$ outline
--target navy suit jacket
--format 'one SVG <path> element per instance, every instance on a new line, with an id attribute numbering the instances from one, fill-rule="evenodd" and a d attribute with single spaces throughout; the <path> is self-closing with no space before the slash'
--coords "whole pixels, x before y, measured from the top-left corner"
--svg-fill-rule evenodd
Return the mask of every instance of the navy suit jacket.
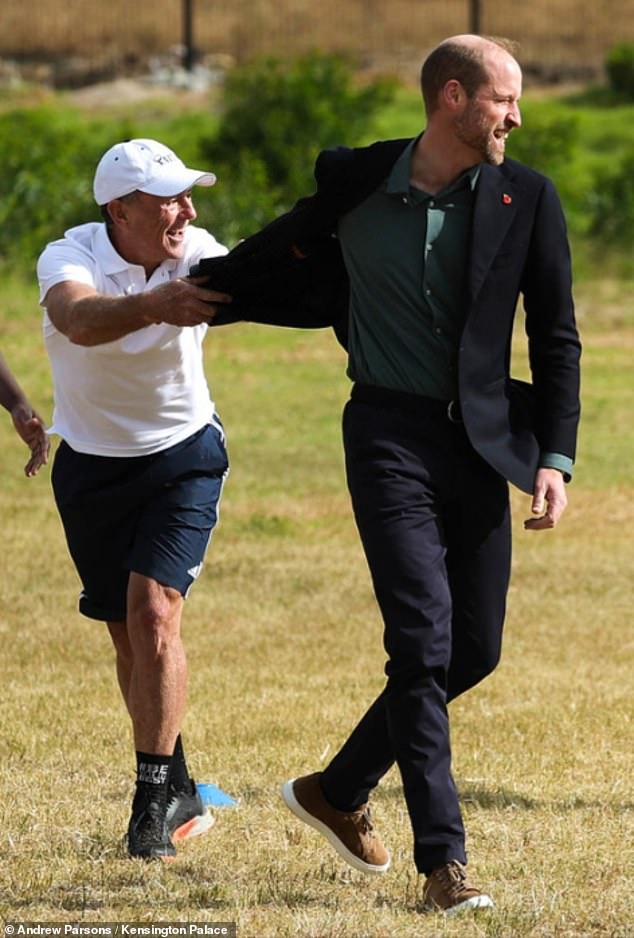
<path id="1" fill-rule="evenodd" d="M 571 286 L 570 255 L 563 214 L 556 191 L 548 178 L 509 158 L 499 166 L 482 165 L 476 192 L 467 269 L 467 305 L 458 356 L 459 397 L 465 428 L 474 448 L 507 479 L 526 492 L 532 492 L 541 451 L 562 454 L 574 460 L 579 416 L 579 361 L 581 347 L 575 323 Z M 346 345 L 349 284 L 336 234 L 338 219 L 380 185 L 410 140 L 393 140 L 358 149 L 338 148 L 321 152 L 316 164 L 317 191 L 221 258 L 204 259 L 191 273 L 208 276 L 208 286 L 231 293 L 233 300 L 214 320 L 214 325 L 240 320 L 299 327 L 333 326 L 342 345 Z M 510 377 L 512 328 L 520 296 L 523 301 L 532 382 L 526 383 Z"/>

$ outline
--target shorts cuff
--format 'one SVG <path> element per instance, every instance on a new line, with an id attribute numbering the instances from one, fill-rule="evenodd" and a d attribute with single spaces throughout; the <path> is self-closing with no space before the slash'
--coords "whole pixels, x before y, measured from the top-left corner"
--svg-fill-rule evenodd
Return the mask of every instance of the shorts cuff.
<path id="1" fill-rule="evenodd" d="M 120 622 L 126 620 L 126 613 L 125 609 L 115 609 L 112 607 L 101 606 L 92 602 L 82 593 L 79 600 L 79 610 L 81 614 L 91 619 L 106 622 Z"/>

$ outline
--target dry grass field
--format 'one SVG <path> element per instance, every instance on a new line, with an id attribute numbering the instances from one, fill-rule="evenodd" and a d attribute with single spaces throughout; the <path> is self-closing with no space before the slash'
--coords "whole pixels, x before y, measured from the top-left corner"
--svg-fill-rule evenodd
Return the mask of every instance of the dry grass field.
<path id="1" fill-rule="evenodd" d="M 240 63 L 259 53 L 291 54 L 314 48 L 355 52 L 366 67 L 403 72 L 410 81 L 424 52 L 445 36 L 470 30 L 470 0 L 323 0 L 319 4 L 304 0 L 193 0 L 194 45 L 204 54 L 225 55 Z M 30 0 L 4 0 L 0 8 L 0 56 L 50 58 L 76 56 L 115 63 L 118 69 L 167 51 L 182 40 L 182 3 L 175 0 L 139 0 L 131 6 L 128 0 L 111 0 L 107 3 L 84 0 L 69 2 Z M 634 37 L 634 0 L 595 0 L 591 4 L 574 0 L 533 0 L 532 4 L 506 0 L 480 0 L 481 32 L 511 36 L 521 42 L 523 63 L 528 75 L 538 73 L 544 78 L 585 77 L 600 70 L 607 50 L 617 42 Z"/>
<path id="2" fill-rule="evenodd" d="M 395 858 L 388 875 L 372 879 L 350 870 L 284 807 L 278 792 L 282 781 L 325 764 L 382 683 L 381 625 L 345 492 L 338 416 L 349 389 L 341 351 L 330 334 L 238 326 L 215 331 L 207 340 L 206 370 L 228 432 L 232 469 L 205 569 L 186 604 L 185 633 L 191 672 L 185 742 L 196 778 L 217 784 L 239 801 L 236 808 L 218 808 L 212 833 L 182 848 L 176 864 L 147 865 L 127 859 L 121 847 L 134 779 L 132 746 L 105 629 L 78 616 L 78 586 L 54 506 L 47 467 L 32 481 L 20 475 L 26 452 L 0 409 L 0 923 L 234 922 L 238 938 L 634 938 L 634 665 L 633 612 L 634 443 L 632 434 L 634 330 L 630 283 L 584 281 L 576 294 L 584 345 L 583 417 L 578 461 L 567 514 L 556 531 L 530 534 L 521 529 L 529 499 L 513 491 L 515 550 L 503 662 L 494 675 L 451 707 L 455 771 L 467 826 L 473 879 L 492 893 L 497 907 L 491 914 L 452 921 L 420 914 L 407 817 L 396 771 L 385 777 L 374 798 L 375 819 Z M 368 65 L 398 69 L 414 81 L 422 51 L 444 35 L 467 28 L 466 2 L 434 0 L 311 4 L 304 0 L 196 0 L 197 37 L 202 50 L 242 60 L 259 51 L 286 51 L 312 46 L 357 49 Z M 162 52 L 181 37 L 178 0 L 46 3 L 6 0 L 0 6 L 0 55 L 145 55 Z M 599 67 L 606 49 L 634 28 L 634 0 L 484 2 L 484 30 L 519 37 L 529 62 Z M 0 348 L 42 413 L 50 419 L 52 400 L 35 287 L 5 278 L 0 293 Z"/>
<path id="3" fill-rule="evenodd" d="M 599 291 L 578 297 L 585 341 L 584 417 L 579 459 L 567 514 L 557 531 L 531 535 L 521 530 L 529 500 L 514 492 L 515 559 L 503 662 L 495 675 L 452 706 L 455 769 L 469 834 L 473 878 L 492 892 L 498 907 L 489 915 L 449 921 L 419 914 L 407 819 L 396 773 L 389 773 L 375 794 L 375 818 L 395 857 L 388 875 L 372 879 L 350 870 L 282 805 L 278 787 L 287 777 L 320 767 L 382 684 L 381 628 L 344 488 L 338 414 L 348 391 L 341 352 L 330 335 L 241 326 L 218 330 L 207 341 L 207 371 L 228 430 L 233 467 L 205 571 L 187 603 L 185 634 L 191 668 L 189 710 L 184 733 L 194 773 L 239 798 L 239 807 L 217 809 L 217 825 L 208 836 L 186 846 L 172 866 L 147 865 L 126 859 L 120 846 L 133 782 L 133 757 L 105 630 L 76 613 L 77 583 L 56 518 L 46 469 L 33 481 L 19 475 L 25 455 L 5 416 L 0 421 L 0 550 L 0 922 L 236 922 L 238 938 L 634 938 L 634 664 L 632 575 L 634 508 L 631 419 L 634 328 L 625 295 L 614 285 L 609 304 Z M 45 415 L 51 415 L 50 384 L 40 337 L 35 291 L 5 283 L 0 346 Z"/>

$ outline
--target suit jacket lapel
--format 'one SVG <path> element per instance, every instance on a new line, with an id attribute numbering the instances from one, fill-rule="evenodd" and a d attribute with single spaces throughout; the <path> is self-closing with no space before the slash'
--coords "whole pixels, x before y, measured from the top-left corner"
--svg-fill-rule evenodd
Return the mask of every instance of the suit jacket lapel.
<path id="1" fill-rule="evenodd" d="M 471 247 L 468 276 L 468 292 L 470 303 L 474 302 L 500 246 L 517 211 L 519 195 L 511 179 L 499 168 L 484 164 L 481 168 L 480 176 L 477 187 L 472 226 Z"/>

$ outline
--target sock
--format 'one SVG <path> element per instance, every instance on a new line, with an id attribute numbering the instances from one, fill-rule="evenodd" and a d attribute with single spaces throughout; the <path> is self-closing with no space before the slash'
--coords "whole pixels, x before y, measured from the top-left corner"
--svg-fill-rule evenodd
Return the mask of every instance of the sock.
<path id="1" fill-rule="evenodd" d="M 145 800 L 154 801 L 165 804 L 167 800 L 167 791 L 172 757 L 167 755 L 148 753 L 137 751 L 137 796 Z"/>
<path id="2" fill-rule="evenodd" d="M 190 792 L 192 786 L 182 744 L 180 733 L 176 740 L 170 768 L 169 781 L 170 790 Z"/>

